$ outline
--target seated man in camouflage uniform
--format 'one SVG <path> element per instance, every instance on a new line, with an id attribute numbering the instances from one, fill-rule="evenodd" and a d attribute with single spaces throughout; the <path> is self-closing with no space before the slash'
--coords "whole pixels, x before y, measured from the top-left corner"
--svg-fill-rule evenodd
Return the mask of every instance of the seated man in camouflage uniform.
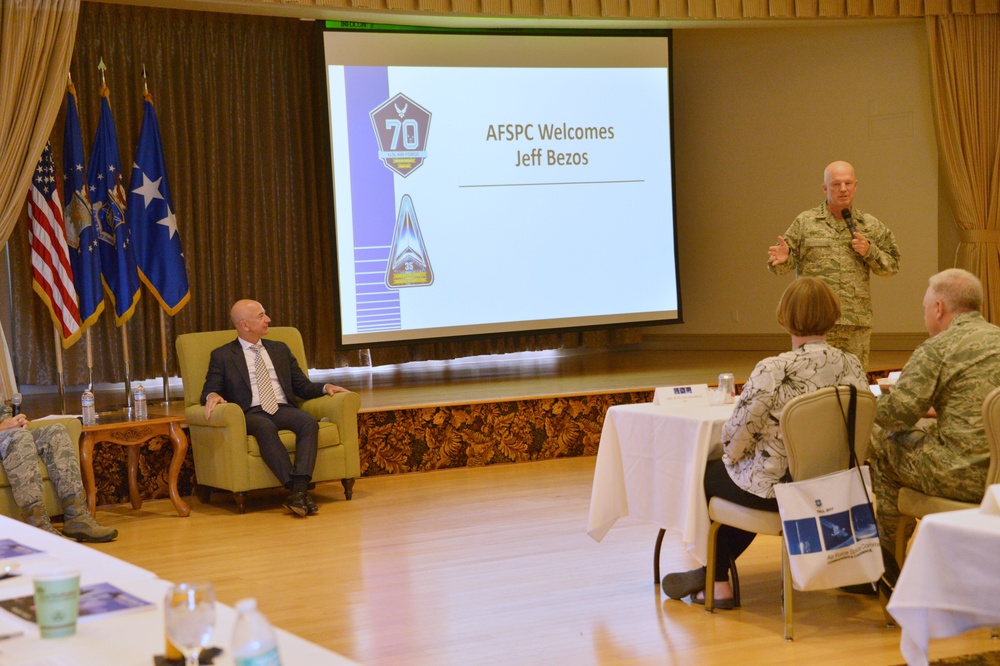
<path id="1" fill-rule="evenodd" d="M 889 394 L 879 397 L 870 453 L 878 525 L 888 572 L 899 570 L 889 550 L 895 542 L 899 513 L 897 504 L 900 487 L 907 486 L 929 494 L 977 504 L 982 500 L 990 458 L 982 417 L 982 407 L 985 397 L 1000 384 L 1000 328 L 987 322 L 980 313 L 984 287 L 975 275 L 960 269 L 948 269 L 931 277 L 923 302 L 925 325 L 931 337 L 916 348 Z"/>
<path id="2" fill-rule="evenodd" d="M 53 424 L 27 430 L 28 419 L 22 414 L 14 416 L 6 403 L 0 406 L 0 457 L 16 502 L 26 523 L 54 534 L 59 535 L 50 522 L 43 502 L 43 483 L 39 460 L 40 456 L 48 471 L 50 479 L 63 506 L 64 523 L 62 535 L 83 542 L 106 542 L 117 538 L 117 530 L 99 525 L 88 512 L 77 454 L 66 429 L 62 424 Z"/>

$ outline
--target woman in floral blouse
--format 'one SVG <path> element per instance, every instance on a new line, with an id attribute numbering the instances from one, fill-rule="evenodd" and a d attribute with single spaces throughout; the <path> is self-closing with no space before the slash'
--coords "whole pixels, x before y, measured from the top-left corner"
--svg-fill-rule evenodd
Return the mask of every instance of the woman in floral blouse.
<path id="1" fill-rule="evenodd" d="M 778 511 L 773 486 L 787 479 L 788 459 L 779 428 L 779 420 L 785 404 L 793 398 L 829 386 L 852 384 L 861 389 L 868 389 L 866 375 L 857 357 L 830 346 L 824 340 L 824 335 L 840 316 L 840 300 L 827 285 L 817 278 L 803 277 L 792 283 L 783 294 L 776 313 L 778 322 L 791 334 L 792 350 L 760 361 L 744 386 L 731 417 L 722 429 L 723 459 L 708 462 L 704 480 L 706 498 L 719 497 L 754 509 Z M 723 526 L 718 530 L 715 581 L 715 608 L 730 609 L 735 606 L 729 575 L 730 563 L 746 550 L 756 535 L 730 526 Z M 663 591 L 672 598 L 680 599 L 690 595 L 693 602 L 703 604 L 706 571 L 704 567 L 692 571 L 666 575 L 662 582 Z"/>

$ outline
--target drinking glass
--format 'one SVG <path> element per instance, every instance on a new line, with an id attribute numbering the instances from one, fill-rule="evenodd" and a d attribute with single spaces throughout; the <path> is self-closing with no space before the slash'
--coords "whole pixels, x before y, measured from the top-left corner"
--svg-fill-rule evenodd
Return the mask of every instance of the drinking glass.
<path id="1" fill-rule="evenodd" d="M 198 666 L 200 650 L 206 647 L 213 631 L 215 622 L 215 608 L 214 589 L 210 582 L 176 584 L 167 591 L 164 605 L 166 632 L 171 642 L 184 654 L 187 666 Z"/>

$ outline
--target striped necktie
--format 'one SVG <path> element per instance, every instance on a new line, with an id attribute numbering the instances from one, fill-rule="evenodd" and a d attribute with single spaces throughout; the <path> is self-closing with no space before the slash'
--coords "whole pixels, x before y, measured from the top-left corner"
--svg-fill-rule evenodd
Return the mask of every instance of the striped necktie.
<path id="1" fill-rule="evenodd" d="M 250 346 L 255 353 L 255 372 L 260 400 L 260 405 L 265 412 L 272 415 L 278 411 L 278 405 L 271 379 L 264 360 L 261 354 L 262 344 L 258 343 Z"/>

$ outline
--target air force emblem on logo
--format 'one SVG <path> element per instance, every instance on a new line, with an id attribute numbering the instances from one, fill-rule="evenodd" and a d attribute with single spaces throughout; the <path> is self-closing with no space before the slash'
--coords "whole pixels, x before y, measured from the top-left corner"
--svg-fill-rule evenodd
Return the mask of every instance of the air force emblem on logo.
<path id="1" fill-rule="evenodd" d="M 431 117 L 431 113 L 403 94 L 397 94 L 372 111 L 370 115 L 379 146 L 378 155 L 387 168 L 404 177 L 408 176 L 422 165 L 427 156 L 426 146 Z"/>

